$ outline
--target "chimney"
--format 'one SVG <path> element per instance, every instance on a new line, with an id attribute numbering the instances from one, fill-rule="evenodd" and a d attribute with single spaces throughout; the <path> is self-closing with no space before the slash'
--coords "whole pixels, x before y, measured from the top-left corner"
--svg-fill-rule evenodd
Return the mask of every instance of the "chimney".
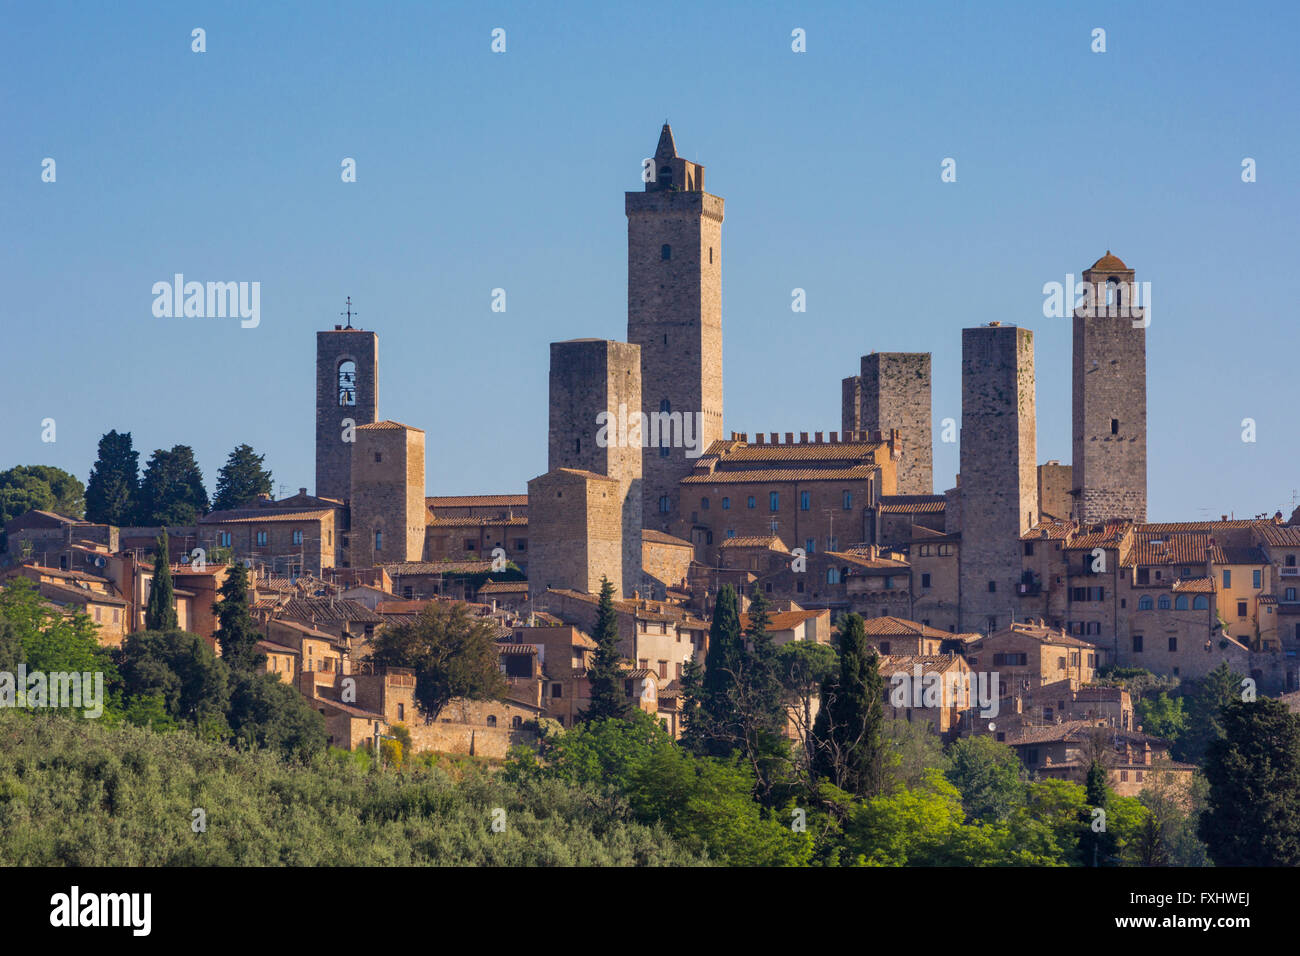
<path id="1" fill-rule="evenodd" d="M 307 492 L 307 487 L 299 487 L 299 496 L 306 496 Z"/>
<path id="2" fill-rule="evenodd" d="M 740 433 L 739 440 L 742 442 L 748 442 L 748 433 Z"/>

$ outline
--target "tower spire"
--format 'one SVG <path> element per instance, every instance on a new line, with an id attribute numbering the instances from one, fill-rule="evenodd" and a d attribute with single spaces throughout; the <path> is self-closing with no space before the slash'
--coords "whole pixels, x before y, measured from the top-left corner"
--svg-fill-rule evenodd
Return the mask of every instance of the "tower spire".
<path id="1" fill-rule="evenodd" d="M 351 317 L 355 314 L 351 308 L 351 304 L 350 295 L 346 297 L 346 312 L 338 314 L 346 316 L 347 324 L 345 329 L 351 329 Z"/>
<path id="2" fill-rule="evenodd" d="M 677 153 L 671 127 L 666 119 L 662 128 L 655 155 L 657 160 L 669 159 L 677 157 Z"/>

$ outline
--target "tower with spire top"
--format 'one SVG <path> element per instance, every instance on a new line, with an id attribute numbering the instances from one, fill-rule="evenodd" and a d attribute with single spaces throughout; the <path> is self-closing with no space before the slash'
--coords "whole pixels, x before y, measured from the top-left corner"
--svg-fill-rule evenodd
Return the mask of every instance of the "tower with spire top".
<path id="1" fill-rule="evenodd" d="M 1123 517 L 1145 522 L 1147 509 L 1147 424 L 1145 310 L 1135 305 L 1135 272 L 1109 251 L 1081 275 L 1090 296 L 1073 314 L 1072 438 L 1073 519 L 1088 523 Z"/>
<path id="2" fill-rule="evenodd" d="M 670 125 L 664 122 L 652 163 L 646 166 L 643 191 L 625 193 L 625 210 L 628 220 L 628 342 L 641 347 L 642 406 L 652 433 L 643 436 L 643 518 L 645 527 L 667 531 L 674 515 L 690 510 L 680 506 L 678 482 L 693 470 L 697 457 L 722 435 L 721 227 L 724 215 L 724 199 L 704 191 L 704 166 L 679 157 Z"/>

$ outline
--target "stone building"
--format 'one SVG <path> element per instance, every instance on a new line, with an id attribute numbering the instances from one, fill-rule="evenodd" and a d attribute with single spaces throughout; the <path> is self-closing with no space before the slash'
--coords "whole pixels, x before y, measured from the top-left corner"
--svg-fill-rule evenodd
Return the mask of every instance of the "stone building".
<path id="1" fill-rule="evenodd" d="M 874 520 L 872 511 L 881 495 L 892 495 L 896 487 L 896 468 L 901 447 L 897 431 L 889 433 L 855 433 L 848 435 L 814 433 L 810 442 L 808 433 L 785 433 L 783 442 L 779 433 L 757 434 L 752 444 L 747 433 L 734 433 L 730 439 L 715 442 L 681 481 L 675 533 L 696 545 L 696 559 L 711 567 L 719 567 L 719 549 L 726 539 L 777 536 L 792 549 L 801 548 L 807 553 L 838 549 L 869 540 Z"/>
<path id="2" fill-rule="evenodd" d="M 377 419 L 377 335 L 373 332 L 352 328 L 350 322 L 346 328 L 338 325 L 331 331 L 317 331 L 316 397 L 316 495 L 341 501 L 346 499 L 351 489 L 351 427 L 374 423 Z"/>
<path id="3" fill-rule="evenodd" d="M 1073 510 L 1072 483 L 1072 466 L 1063 464 L 1056 460 L 1051 460 L 1038 466 L 1038 491 L 1040 519 L 1065 520 L 1070 518 Z"/>
<path id="4" fill-rule="evenodd" d="M 560 467 L 529 481 L 531 557 L 529 579 L 530 597 L 535 601 L 543 598 L 549 588 L 565 588 L 598 595 L 604 577 L 619 588 L 623 577 L 623 550 L 624 488 L 617 479 L 588 471 Z"/>
<path id="5" fill-rule="evenodd" d="M 898 469 L 897 493 L 901 495 L 929 495 L 933 493 L 931 386 L 931 353 L 873 353 L 861 357 L 860 375 L 842 380 L 842 431 L 889 431 L 897 429 L 901 434 L 902 454 Z"/>
<path id="6" fill-rule="evenodd" d="M 356 427 L 351 466 L 350 517 L 348 556 L 350 564 L 362 567 L 393 562 L 418 561 L 423 557 L 426 533 L 427 506 L 425 502 L 425 432 L 390 420 Z"/>
<path id="7" fill-rule="evenodd" d="M 961 551 L 960 576 L 961 630 L 989 633 L 1007 625 L 1016 611 L 1018 586 L 1022 577 L 1020 536 L 1038 520 L 1034 351 L 1032 331 L 998 323 L 962 330 L 962 421 L 960 441 Z"/>
<path id="8" fill-rule="evenodd" d="M 1085 524 L 1119 516 L 1142 522 L 1146 521 L 1147 469 L 1147 428 L 1145 310 L 1133 306 L 1134 271 L 1109 252 L 1082 274 L 1086 290 L 1097 290 L 1073 314 L 1073 516 Z"/>
<path id="9" fill-rule="evenodd" d="M 678 480 L 691 471 L 696 457 L 723 435 L 721 291 L 721 227 L 724 215 L 724 199 L 704 192 L 704 167 L 678 157 L 670 126 L 663 125 L 649 178 L 642 192 L 627 192 L 624 199 L 628 225 L 628 341 L 641 347 L 642 410 L 657 424 L 643 449 L 643 497 L 646 526 L 668 532 L 671 515 L 677 510 Z M 664 436 L 664 428 L 672 428 L 676 434 Z"/>

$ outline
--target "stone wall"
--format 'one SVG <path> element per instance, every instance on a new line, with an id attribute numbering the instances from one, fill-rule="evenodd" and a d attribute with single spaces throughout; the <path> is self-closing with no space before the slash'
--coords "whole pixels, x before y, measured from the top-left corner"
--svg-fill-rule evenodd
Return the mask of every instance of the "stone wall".
<path id="1" fill-rule="evenodd" d="M 316 495 L 345 501 L 351 489 L 350 468 L 352 445 L 343 440 L 344 420 L 351 419 L 359 426 L 377 421 L 377 336 L 374 332 L 336 327 L 333 331 L 317 331 L 316 400 Z M 355 379 L 351 404 L 340 404 L 339 368 L 346 361 L 355 362 Z"/>
<path id="2" fill-rule="evenodd" d="M 897 494 L 931 494 L 933 490 L 931 395 L 931 357 L 929 353 L 871 353 L 861 358 L 860 392 L 861 404 L 860 427 L 866 430 L 888 432 L 895 428 L 901 432 L 903 451 L 898 467 Z"/>

